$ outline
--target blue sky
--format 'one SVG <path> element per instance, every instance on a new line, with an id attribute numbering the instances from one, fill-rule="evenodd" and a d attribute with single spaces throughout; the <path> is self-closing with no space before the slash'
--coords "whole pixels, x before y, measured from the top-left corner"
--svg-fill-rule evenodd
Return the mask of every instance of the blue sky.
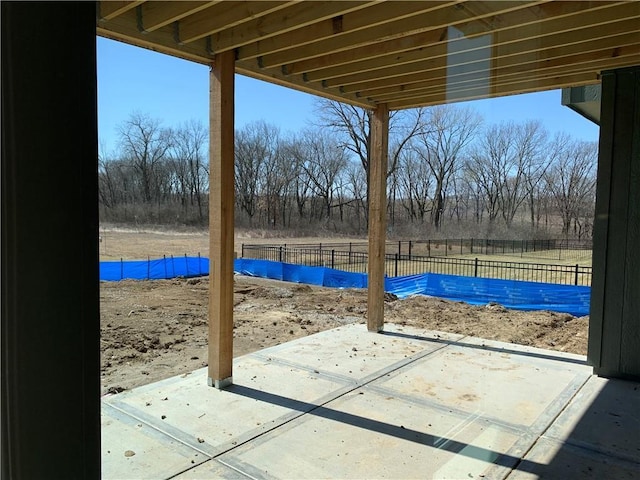
<path id="1" fill-rule="evenodd" d="M 98 117 L 100 142 L 109 153 L 117 147 L 116 129 L 133 111 L 139 111 L 162 121 L 164 126 L 173 126 L 192 119 L 201 120 L 205 126 L 208 122 L 209 73 L 208 67 L 111 40 L 97 37 L 98 79 Z M 236 128 L 257 120 L 263 120 L 278 127 L 284 132 L 297 132 L 314 120 L 314 103 L 318 97 L 241 76 L 236 76 Z M 540 119 L 550 132 L 565 131 L 575 138 L 592 141 L 598 141 L 599 127 L 560 104 L 560 91 L 553 91 L 476 101 L 465 103 L 478 110 L 489 124 L 512 120 L 517 122 L 533 119 Z"/>

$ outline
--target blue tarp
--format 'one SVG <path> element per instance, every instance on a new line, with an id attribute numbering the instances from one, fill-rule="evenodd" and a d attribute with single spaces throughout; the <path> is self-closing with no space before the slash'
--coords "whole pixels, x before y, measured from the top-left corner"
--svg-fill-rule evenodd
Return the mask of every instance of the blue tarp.
<path id="1" fill-rule="evenodd" d="M 530 310 L 548 310 L 567 313 L 577 316 L 589 315 L 590 287 L 482 278 L 427 273 L 419 275 L 385 278 L 385 290 L 402 298 L 417 294 L 432 296 L 477 305 L 483 305 L 494 302 L 511 309 Z M 234 270 L 239 274 L 307 284 L 338 288 L 367 288 L 367 275 L 320 267 L 305 266 L 257 259 L 235 259 Z M 143 279 L 161 279 L 209 275 L 209 259 L 197 257 L 174 257 L 155 260 L 143 261 L 100 262 L 100 280 Z"/>
<path id="2" fill-rule="evenodd" d="M 291 282 L 338 288 L 366 288 L 367 284 L 367 275 L 362 273 L 347 272 L 324 267 L 318 267 L 298 265 L 265 260 L 247 259 L 236 259 L 234 266 L 235 271 L 240 274 L 280 280 Z"/>
<path id="3" fill-rule="evenodd" d="M 491 302 L 497 303 L 511 309 L 528 310 L 548 310 L 567 313 L 576 316 L 584 316 L 589 314 L 591 289 L 587 286 L 576 286 L 512 280 L 491 279 L 427 273 L 420 275 L 390 278 L 385 278 L 385 290 L 393 293 L 402 298 L 415 294 L 427 295 L 477 305 L 485 305 Z"/>
<path id="4" fill-rule="evenodd" d="M 106 261 L 100 262 L 100 280 L 111 281 L 117 281 L 125 279 L 145 280 L 154 279 L 167 279 L 179 277 L 193 277 L 197 276 L 208 275 L 209 271 L 209 259 L 201 257 L 188 257 L 170 257 L 150 260 L 130 261 Z"/>

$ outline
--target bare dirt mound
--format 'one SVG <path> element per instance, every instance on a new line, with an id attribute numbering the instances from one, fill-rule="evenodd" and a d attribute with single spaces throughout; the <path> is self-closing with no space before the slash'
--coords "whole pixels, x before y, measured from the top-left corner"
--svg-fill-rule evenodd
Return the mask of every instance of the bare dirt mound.
<path id="1" fill-rule="evenodd" d="M 101 311 L 102 393 L 115 392 L 194 370 L 207 365 L 207 323 L 208 277 L 194 279 L 106 282 L 101 282 Z M 349 323 L 366 322 L 367 291 L 351 289 L 341 290 L 246 277 L 236 276 L 234 292 L 234 356 L 240 355 Z M 420 296 L 400 300 L 388 295 L 385 299 L 385 319 L 389 322 L 581 354 L 586 354 L 588 317 L 579 318 L 553 312 L 523 312 L 506 309 L 499 305 L 477 306 Z"/>

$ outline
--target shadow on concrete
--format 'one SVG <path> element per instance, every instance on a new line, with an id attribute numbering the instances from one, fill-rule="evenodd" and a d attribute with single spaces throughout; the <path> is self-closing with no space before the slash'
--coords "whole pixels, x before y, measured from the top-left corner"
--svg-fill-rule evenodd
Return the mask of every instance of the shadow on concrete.
<path id="1" fill-rule="evenodd" d="M 255 400 L 265 402 L 304 413 L 335 421 L 381 434 L 447 451 L 455 454 L 459 454 L 511 469 L 520 464 L 529 462 L 517 457 L 461 442 L 450 438 L 442 437 L 419 431 L 403 425 L 395 425 L 348 413 L 321 405 L 297 400 L 290 398 L 240 385 L 231 385 L 227 391 Z M 531 464 L 528 469 L 533 471 L 539 466 Z"/>
<path id="2" fill-rule="evenodd" d="M 513 478 L 517 479 L 521 477 L 551 479 L 586 478 L 635 479 L 640 478 L 640 396 L 640 383 L 626 380 L 606 379 L 594 376 L 576 395 L 555 421 L 525 455 L 525 459 L 518 466 Z"/>
<path id="3" fill-rule="evenodd" d="M 232 385 L 227 391 L 241 396 L 283 407 L 370 431 L 461 455 L 511 470 L 508 479 L 537 478 L 564 480 L 574 478 L 600 478 L 640 479 L 640 383 L 622 380 L 609 380 L 593 376 L 534 442 L 532 446 L 519 457 L 413 429 L 410 425 L 397 425 L 345 412 L 319 404 L 301 401 L 241 385 Z M 531 354 L 543 358 L 564 361 L 561 357 Z M 463 342 L 462 346 L 477 347 Z M 513 354 L 523 354 L 514 350 Z"/>
<path id="4" fill-rule="evenodd" d="M 457 341 L 449 339 L 428 337 L 397 332 L 388 332 L 384 331 L 379 333 L 386 336 L 397 337 L 420 341 L 461 347 L 516 355 L 575 364 L 582 365 L 588 365 L 586 360 L 567 357 L 565 356 L 539 352 L 529 352 L 501 347 L 498 347 L 484 344 L 470 343 L 462 341 Z M 487 340 L 487 342 L 492 342 L 492 340 Z"/>

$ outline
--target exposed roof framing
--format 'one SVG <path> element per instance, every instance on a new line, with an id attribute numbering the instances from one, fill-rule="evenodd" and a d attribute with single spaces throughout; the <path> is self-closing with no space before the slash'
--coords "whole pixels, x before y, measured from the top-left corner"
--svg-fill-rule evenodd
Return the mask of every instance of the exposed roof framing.
<path id="1" fill-rule="evenodd" d="M 235 50 L 236 72 L 318 95 L 369 108 L 385 102 L 391 110 L 598 83 L 601 70 L 640 64 L 640 1 L 461 1 L 224 1 L 137 1 L 97 2 L 97 34 L 208 65 L 216 53 Z"/>

